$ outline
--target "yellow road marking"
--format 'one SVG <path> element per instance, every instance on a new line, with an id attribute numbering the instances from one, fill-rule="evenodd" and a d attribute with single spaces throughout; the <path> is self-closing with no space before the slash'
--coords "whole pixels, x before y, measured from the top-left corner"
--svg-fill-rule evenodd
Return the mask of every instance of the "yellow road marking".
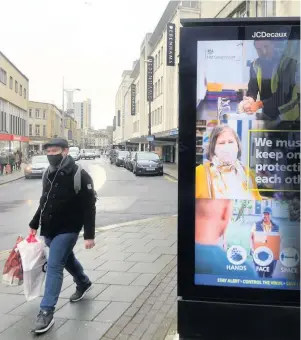
<path id="1" fill-rule="evenodd" d="M 175 179 L 167 175 L 164 175 L 164 178 L 172 182 L 176 183 L 179 182 Z"/>

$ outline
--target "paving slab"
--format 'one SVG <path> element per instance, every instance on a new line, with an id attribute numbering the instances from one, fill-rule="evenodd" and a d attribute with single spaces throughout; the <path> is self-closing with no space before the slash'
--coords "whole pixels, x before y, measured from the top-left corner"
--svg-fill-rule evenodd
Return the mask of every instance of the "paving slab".
<path id="1" fill-rule="evenodd" d="M 139 275 L 139 273 L 130 273 L 110 271 L 97 280 L 96 283 L 110 284 L 119 285 L 130 285 Z"/>
<path id="2" fill-rule="evenodd" d="M 148 263 L 153 262 L 159 258 L 161 254 L 160 252 L 156 253 L 153 251 L 152 250 L 152 254 L 146 253 L 134 253 L 128 257 L 127 257 L 125 261 L 128 262 L 128 261 L 135 262 L 143 262 Z"/>
<path id="3" fill-rule="evenodd" d="M 108 322 L 112 323 L 119 319 L 126 311 L 131 305 L 131 303 L 123 302 L 111 302 L 99 315 L 95 317 L 94 321 L 104 322 Z"/>
<path id="4" fill-rule="evenodd" d="M 107 301 L 105 301 L 85 300 L 84 299 L 77 303 L 69 303 L 57 311 L 59 312 L 56 313 L 56 317 L 60 318 L 77 320 L 84 321 L 91 321 L 110 303 Z"/>
<path id="5" fill-rule="evenodd" d="M 92 322 L 73 320 L 69 320 L 61 326 L 57 331 L 54 338 L 53 336 L 50 340 L 80 340 L 84 339 L 91 340 L 100 340 L 105 332 L 110 328 L 111 324 L 109 323 Z"/>
<path id="6" fill-rule="evenodd" d="M 133 268 L 134 263 L 122 261 L 111 261 L 109 260 L 99 267 L 97 267 L 97 270 L 106 271 L 111 271 L 124 272 L 128 271 L 132 266 Z"/>
<path id="7" fill-rule="evenodd" d="M 145 287 L 141 286 L 137 286 L 115 285 L 111 285 L 106 289 L 101 293 L 101 294 L 96 297 L 96 300 L 109 301 L 129 302 L 133 302 L 144 289 Z"/>
<path id="8" fill-rule="evenodd" d="M 142 274 L 137 277 L 131 284 L 131 285 L 138 286 L 145 286 L 145 287 L 149 285 L 151 281 L 155 278 L 155 274 L 151 274 L 145 273 L 147 274 Z"/>
<path id="9" fill-rule="evenodd" d="M 52 340 L 56 339 L 56 331 L 68 320 L 56 318 L 54 326 L 45 334 L 41 335 L 37 338 L 35 336 L 31 331 L 34 327 L 35 319 L 26 317 L 25 317 L 10 327 L 5 330 L 4 332 L 0 333 L 0 340 L 31 340 L 35 339 L 44 340 Z M 74 340 L 77 338 L 73 338 Z"/>
<path id="10" fill-rule="evenodd" d="M 175 217 L 165 217 L 143 222 L 135 222 L 131 225 L 127 224 L 123 227 L 98 233 L 96 238 L 97 246 L 91 251 L 84 250 L 81 244 L 76 246 L 75 251 L 94 287 L 79 303 L 70 303 L 69 298 L 76 288 L 72 277 L 64 270 L 64 281 L 55 316 L 55 326 L 45 335 L 39 336 L 39 340 L 99 339 L 104 340 L 163 340 L 169 333 L 172 326 L 172 331 L 175 335 L 176 313 L 176 301 L 177 297 L 176 286 L 177 273 L 176 268 L 176 238 L 177 226 Z M 33 334 L 29 332 L 33 327 L 36 315 L 39 309 L 40 298 L 28 303 L 23 296 L 23 287 L 8 287 L 0 284 L 0 340 L 20 339 L 24 340 L 33 339 Z M 5 260 L 5 255 L 0 261 L 1 266 Z"/>
<path id="11" fill-rule="evenodd" d="M 5 314 L 0 314 L 0 333 L 2 332 L 19 321 L 21 318 L 22 320 L 22 316 L 11 315 Z"/>
<path id="12" fill-rule="evenodd" d="M 25 302 L 21 305 L 9 312 L 10 315 L 21 316 L 25 316 L 29 317 L 36 318 L 37 315 L 40 309 L 40 305 L 41 299 L 37 298 L 29 302 Z M 69 303 L 69 299 L 62 299 L 60 298 L 56 306 L 56 311 L 57 311 L 62 307 L 68 303 Z"/>
<path id="13" fill-rule="evenodd" d="M 92 289 L 88 291 L 86 295 L 85 294 L 84 299 L 92 300 L 96 297 L 104 290 L 109 286 L 104 284 L 93 283 Z M 75 287 L 71 286 L 62 291 L 60 297 L 65 299 L 69 299 L 71 295 L 75 292 Z"/>
<path id="14" fill-rule="evenodd" d="M 21 305 L 26 301 L 24 296 L 20 295 L 7 294 L 1 293 L 0 296 L 0 314 L 6 314 Z"/>

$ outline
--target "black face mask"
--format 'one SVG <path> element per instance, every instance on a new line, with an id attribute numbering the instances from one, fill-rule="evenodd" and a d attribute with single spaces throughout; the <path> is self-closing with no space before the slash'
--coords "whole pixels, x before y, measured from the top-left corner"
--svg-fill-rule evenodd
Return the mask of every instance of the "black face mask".
<path id="1" fill-rule="evenodd" d="M 63 156 L 60 152 L 60 154 L 54 155 L 47 155 L 48 160 L 51 166 L 56 167 L 58 167 L 62 161 L 63 160 Z"/>

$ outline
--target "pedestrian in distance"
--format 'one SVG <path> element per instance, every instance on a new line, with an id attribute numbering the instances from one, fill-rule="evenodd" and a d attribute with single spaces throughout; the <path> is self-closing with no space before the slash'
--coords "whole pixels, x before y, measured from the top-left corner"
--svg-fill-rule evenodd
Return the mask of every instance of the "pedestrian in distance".
<path id="1" fill-rule="evenodd" d="M 41 228 L 40 234 L 44 237 L 46 246 L 49 247 L 49 255 L 47 264 L 46 279 L 44 295 L 40 304 L 40 311 L 37 317 L 34 330 L 35 333 L 43 333 L 49 330 L 54 323 L 54 311 L 61 291 L 65 269 L 71 274 L 76 285 L 76 291 L 70 298 L 70 302 L 76 302 L 82 299 L 88 291 L 92 288 L 92 284 L 80 263 L 75 257 L 73 249 L 78 239 L 80 231 L 84 226 L 84 241 L 86 249 L 94 248 L 95 228 L 96 199 L 92 177 L 78 165 L 74 161 L 68 154 L 68 143 L 65 139 L 56 138 L 44 145 L 50 165 L 43 177 L 43 190 L 38 209 L 29 225 L 31 233 L 36 234 L 39 227 Z"/>

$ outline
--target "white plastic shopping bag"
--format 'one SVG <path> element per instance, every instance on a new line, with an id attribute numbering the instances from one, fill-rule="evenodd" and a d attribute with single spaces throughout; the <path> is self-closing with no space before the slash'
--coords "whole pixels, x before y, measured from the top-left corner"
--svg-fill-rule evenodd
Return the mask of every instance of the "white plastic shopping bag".
<path id="1" fill-rule="evenodd" d="M 23 270 L 24 292 L 26 300 L 30 301 L 38 297 L 39 297 L 41 290 L 45 277 L 47 261 L 44 241 L 38 237 L 31 234 L 28 238 L 20 242 L 17 247 L 18 247 L 21 257 Z"/>

